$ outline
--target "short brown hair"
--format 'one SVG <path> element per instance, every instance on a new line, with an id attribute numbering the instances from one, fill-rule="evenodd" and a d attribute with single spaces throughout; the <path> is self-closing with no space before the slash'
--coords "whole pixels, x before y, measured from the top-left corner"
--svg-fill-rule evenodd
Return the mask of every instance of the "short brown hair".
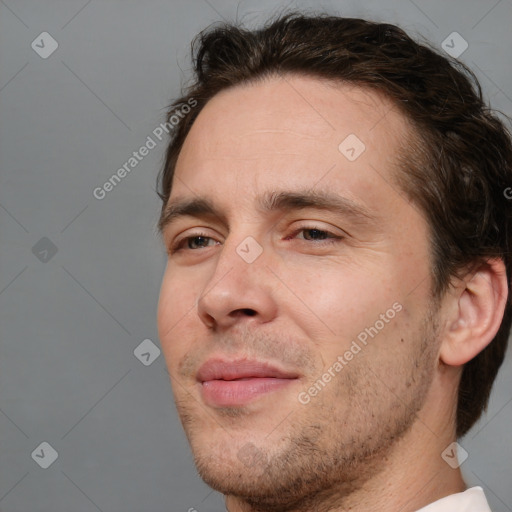
<path id="1" fill-rule="evenodd" d="M 294 73 L 365 86 L 384 93 L 407 117 L 417 129 L 399 159 L 401 171 L 396 178 L 399 185 L 424 214 L 429 224 L 431 236 L 433 295 L 438 298 L 448 289 L 451 277 L 476 263 L 481 263 L 493 257 L 504 260 L 510 290 L 512 266 L 511 235 L 512 208 L 504 192 L 512 183 L 512 147 L 510 133 L 499 118 L 485 104 L 477 78 L 464 64 L 441 55 L 427 45 L 416 42 L 395 25 L 321 14 L 313 16 L 295 12 L 280 16 L 259 30 L 249 31 L 238 26 L 224 23 L 201 32 L 192 43 L 195 77 L 185 94 L 170 105 L 167 121 L 181 105 L 195 99 L 197 104 L 172 131 L 164 165 L 158 176 L 158 193 L 163 202 L 161 222 L 171 191 L 174 171 L 180 151 L 191 126 L 206 103 L 219 92 L 236 85 L 254 82 L 270 76 Z M 486 409 L 492 385 L 505 354 L 512 320 L 510 292 L 502 323 L 493 341 L 472 360 L 465 364 L 459 387 L 456 423 L 457 437 L 464 435 Z"/>

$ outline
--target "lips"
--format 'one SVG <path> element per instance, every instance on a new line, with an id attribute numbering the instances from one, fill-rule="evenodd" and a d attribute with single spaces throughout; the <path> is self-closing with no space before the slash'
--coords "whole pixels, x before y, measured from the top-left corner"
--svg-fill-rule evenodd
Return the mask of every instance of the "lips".
<path id="1" fill-rule="evenodd" d="M 229 361 L 218 359 L 211 359 L 201 366 L 197 373 L 197 379 L 201 382 L 216 380 L 224 380 L 228 381 L 240 379 L 257 378 L 280 378 L 284 379 L 291 378 L 296 378 L 298 374 L 281 370 L 271 364 L 248 359 Z"/>
<path id="2" fill-rule="evenodd" d="M 220 359 L 211 359 L 201 366 L 197 373 L 197 379 L 201 386 L 201 392 L 203 399 L 207 404 L 218 407 L 241 406 L 262 396 L 278 390 L 288 385 L 299 377 L 297 373 L 284 370 L 272 364 L 253 360 L 241 359 L 231 361 Z"/>

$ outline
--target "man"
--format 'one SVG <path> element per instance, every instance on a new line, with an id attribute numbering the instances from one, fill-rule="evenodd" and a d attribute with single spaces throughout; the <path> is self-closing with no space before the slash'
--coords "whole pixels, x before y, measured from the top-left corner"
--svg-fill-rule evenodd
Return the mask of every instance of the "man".
<path id="1" fill-rule="evenodd" d="M 269 511 L 489 511 L 482 488 L 466 489 L 456 460 L 456 439 L 465 434 L 484 411 L 495 376 L 503 359 L 511 322 L 511 205 L 503 191 L 512 184 L 512 144 L 504 125 L 487 109 L 468 69 L 414 42 L 398 27 L 355 19 L 288 14 L 254 33 L 228 24 L 202 33 L 196 43 L 194 83 L 169 111 L 170 117 L 179 105 L 195 103 L 173 132 L 161 178 L 162 212 L 159 225 L 169 255 L 161 290 L 158 317 L 160 339 L 171 377 L 176 404 L 200 474 L 207 484 L 225 495 L 228 512 Z"/>

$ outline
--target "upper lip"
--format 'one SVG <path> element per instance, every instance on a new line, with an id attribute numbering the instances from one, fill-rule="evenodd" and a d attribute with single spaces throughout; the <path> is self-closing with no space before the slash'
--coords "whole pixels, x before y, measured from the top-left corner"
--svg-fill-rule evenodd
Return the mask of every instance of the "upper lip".
<path id="1" fill-rule="evenodd" d="M 201 382 L 216 380 L 232 380 L 246 378 L 277 378 L 290 379 L 297 378 L 298 374 L 294 372 L 283 370 L 270 363 L 261 361 L 246 359 L 241 359 L 229 360 L 218 358 L 214 358 L 205 362 L 199 369 L 197 373 L 197 380 Z"/>

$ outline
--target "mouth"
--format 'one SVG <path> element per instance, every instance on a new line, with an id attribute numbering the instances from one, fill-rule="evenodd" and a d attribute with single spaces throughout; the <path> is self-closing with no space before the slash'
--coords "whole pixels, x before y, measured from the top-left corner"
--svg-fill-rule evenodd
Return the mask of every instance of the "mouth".
<path id="1" fill-rule="evenodd" d="M 242 406 L 259 398 L 281 389 L 289 385 L 299 378 L 298 373 L 283 370 L 269 363 L 245 359 L 230 360 L 218 359 L 211 359 L 200 367 L 197 373 L 197 379 L 201 387 L 201 394 L 204 401 L 209 405 L 216 407 L 229 407 Z"/>

